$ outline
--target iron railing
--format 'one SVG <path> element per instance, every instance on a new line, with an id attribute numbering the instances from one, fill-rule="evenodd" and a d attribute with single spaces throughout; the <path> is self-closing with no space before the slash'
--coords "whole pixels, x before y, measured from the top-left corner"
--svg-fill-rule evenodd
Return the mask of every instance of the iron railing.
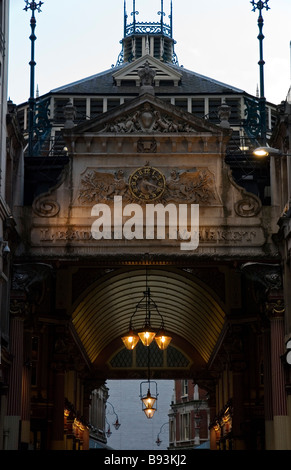
<path id="1" fill-rule="evenodd" d="M 133 23 L 129 25 L 127 25 L 125 29 L 125 33 L 126 37 L 130 36 L 134 34 L 159 34 L 172 38 L 172 30 L 170 26 L 165 24 L 157 23 L 145 23 L 141 22 L 143 23 Z"/>

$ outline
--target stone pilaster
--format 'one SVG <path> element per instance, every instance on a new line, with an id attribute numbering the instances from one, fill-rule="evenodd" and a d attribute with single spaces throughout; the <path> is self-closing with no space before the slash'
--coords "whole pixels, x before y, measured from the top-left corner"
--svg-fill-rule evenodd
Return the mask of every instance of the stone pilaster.
<path id="1" fill-rule="evenodd" d="M 11 365 L 9 373 L 9 385 L 7 399 L 7 415 L 5 421 L 5 427 L 8 433 L 7 444 L 7 450 L 19 450 L 19 446 L 20 438 L 19 433 L 21 418 L 22 388 L 23 351 L 23 342 L 24 320 L 18 316 L 12 316 L 10 323 L 10 343 Z"/>
<path id="2" fill-rule="evenodd" d="M 64 450 L 65 443 L 64 436 L 64 397 L 65 379 L 65 375 L 64 371 L 60 369 L 56 369 L 54 372 L 54 408 L 52 428 L 52 434 L 53 438 L 52 443 L 52 450 Z"/>
<path id="3" fill-rule="evenodd" d="M 272 409 L 273 419 L 273 450 L 290 450 L 291 446 L 289 436 L 289 420 L 287 410 L 287 399 L 285 387 L 285 377 L 284 368 L 281 357 L 282 357 L 285 351 L 284 330 L 284 315 L 285 309 L 282 301 L 278 300 L 276 302 L 267 304 L 267 306 L 270 322 L 270 348 L 271 370 Z"/>
<path id="4" fill-rule="evenodd" d="M 272 389 L 272 378 L 271 355 L 271 347 L 270 328 L 265 328 L 263 331 L 263 345 L 264 367 L 264 386 L 265 384 L 264 393 L 265 422 L 265 443 L 266 449 L 270 450 L 273 449 L 274 438 L 273 421 L 273 412 Z"/>

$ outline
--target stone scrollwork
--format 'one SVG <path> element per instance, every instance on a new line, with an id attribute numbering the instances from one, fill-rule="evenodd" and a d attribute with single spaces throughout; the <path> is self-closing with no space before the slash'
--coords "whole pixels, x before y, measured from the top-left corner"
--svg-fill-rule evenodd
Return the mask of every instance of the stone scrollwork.
<path id="1" fill-rule="evenodd" d="M 33 211 L 36 215 L 40 217 L 51 218 L 55 217 L 59 214 L 60 210 L 60 205 L 55 199 L 53 195 L 56 190 L 62 185 L 66 178 L 68 173 L 68 168 L 65 168 L 62 173 L 57 184 L 53 187 L 46 193 L 40 194 L 33 202 L 32 207 Z"/>
<path id="2" fill-rule="evenodd" d="M 241 187 L 233 180 L 232 175 L 230 170 L 228 176 L 231 185 L 235 187 L 240 194 L 240 198 L 235 202 L 234 207 L 235 213 L 240 217 L 253 217 L 257 216 L 260 212 L 262 208 L 262 204 L 260 199 L 255 195 L 246 191 L 246 190 Z"/>
<path id="3" fill-rule="evenodd" d="M 235 209 L 236 214 L 241 217 L 253 217 L 257 215 L 260 212 L 261 208 L 261 203 L 259 199 L 254 196 L 245 196 L 244 198 L 237 202 L 236 202 L 234 207 Z"/>
<path id="4" fill-rule="evenodd" d="M 33 203 L 33 210 L 35 214 L 41 217 L 53 217 L 57 216 L 60 210 L 60 206 L 59 206 L 58 202 L 46 199 L 42 197 L 38 197 Z"/>

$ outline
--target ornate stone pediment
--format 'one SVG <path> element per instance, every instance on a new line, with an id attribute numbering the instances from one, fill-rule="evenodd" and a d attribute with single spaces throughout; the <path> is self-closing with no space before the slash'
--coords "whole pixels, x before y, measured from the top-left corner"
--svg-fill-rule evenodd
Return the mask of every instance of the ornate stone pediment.
<path id="1" fill-rule="evenodd" d="M 107 123 L 102 132 L 108 133 L 126 133 L 124 134 L 149 132 L 156 133 L 173 133 L 184 132 L 189 133 L 197 131 L 193 124 L 173 116 L 169 113 L 158 110 L 149 104 L 145 104 L 143 108 L 133 113 L 129 113 L 119 117 Z"/>

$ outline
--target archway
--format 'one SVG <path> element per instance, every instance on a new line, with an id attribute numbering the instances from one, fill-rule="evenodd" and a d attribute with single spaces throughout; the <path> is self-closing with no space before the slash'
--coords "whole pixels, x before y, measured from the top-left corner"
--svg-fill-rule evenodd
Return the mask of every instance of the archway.
<path id="1" fill-rule="evenodd" d="M 166 328 L 173 338 L 169 354 L 179 354 L 186 359 L 187 365 L 178 366 L 176 361 L 172 361 L 172 368 L 168 363 L 166 357 L 154 367 L 157 376 L 162 376 L 162 370 L 170 377 L 186 376 L 207 366 L 223 331 L 225 320 L 225 306 L 213 290 L 190 273 L 180 269 L 149 266 L 114 270 L 90 286 L 75 303 L 72 311 L 71 322 L 72 331 L 92 368 L 101 376 L 105 378 L 140 376 L 144 375 L 145 365 L 138 366 L 135 359 L 124 368 L 112 365 L 118 354 L 126 354 L 125 349 L 121 341 L 121 336 L 127 332 L 130 318 L 143 294 L 147 282 L 153 298 L 157 305 L 165 323 Z M 141 326 L 144 318 L 136 318 L 137 323 Z M 158 327 L 160 323 L 156 324 L 153 316 L 152 325 Z"/>

